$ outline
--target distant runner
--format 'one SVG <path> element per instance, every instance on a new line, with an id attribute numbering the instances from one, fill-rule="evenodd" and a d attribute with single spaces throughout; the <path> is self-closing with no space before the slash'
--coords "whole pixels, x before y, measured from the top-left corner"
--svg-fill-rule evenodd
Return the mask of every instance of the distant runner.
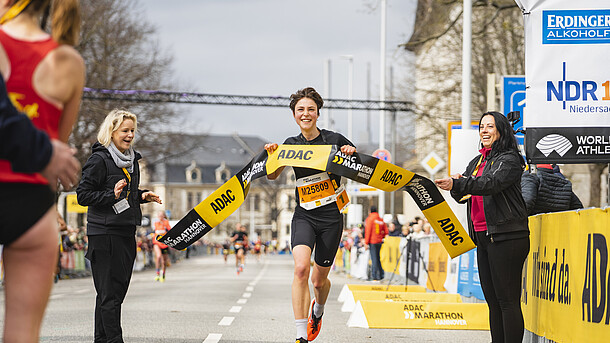
<path id="1" fill-rule="evenodd" d="M 154 279 L 155 281 L 164 282 L 165 280 L 166 268 L 169 263 L 169 247 L 155 239 L 153 241 L 153 247 L 155 258 L 156 275 Z M 158 221 L 154 223 L 155 229 L 155 237 L 158 237 L 160 235 L 165 235 L 171 228 L 166 216 L 165 211 L 158 211 Z"/>
<path id="2" fill-rule="evenodd" d="M 248 237 L 246 231 L 246 227 L 238 223 L 236 226 L 236 231 L 234 231 L 230 240 L 233 244 L 236 256 L 236 269 L 238 276 L 244 270 L 245 264 L 245 258 L 246 248 L 248 244 Z"/>

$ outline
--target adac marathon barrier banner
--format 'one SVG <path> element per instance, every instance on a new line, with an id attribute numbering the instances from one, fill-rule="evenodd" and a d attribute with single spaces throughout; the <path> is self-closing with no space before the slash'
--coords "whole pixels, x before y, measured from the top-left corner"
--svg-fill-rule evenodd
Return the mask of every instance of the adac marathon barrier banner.
<path id="1" fill-rule="evenodd" d="M 526 82 L 526 102 L 524 118 L 526 130 L 525 146 L 528 163 L 610 163 L 610 69 L 607 64 L 610 53 L 610 5 L 609 1 L 591 0 L 515 0 L 524 13 Z"/>
<path id="2" fill-rule="evenodd" d="M 523 276 L 522 303 L 526 329 L 538 335 L 556 342 L 607 342 L 610 331 L 610 267 L 609 263 L 610 243 L 610 208 L 603 209 L 595 208 L 583 210 L 545 214 L 530 217 L 529 221 L 531 249 L 525 265 Z"/>
<path id="3" fill-rule="evenodd" d="M 280 145 L 276 151 L 270 155 L 264 151 L 254 158 L 234 176 L 200 203 L 183 218 L 165 235 L 157 240 L 175 249 L 184 249 L 196 241 L 223 221 L 243 203 L 248 192 L 252 180 L 271 174 L 279 168 L 286 166 L 310 168 L 328 172 L 389 192 L 401 189 L 408 192 L 431 224 L 450 256 L 454 257 L 474 248 L 474 244 L 432 181 L 415 173 L 368 155 L 356 153 L 351 156 L 343 154 L 336 145 Z"/>

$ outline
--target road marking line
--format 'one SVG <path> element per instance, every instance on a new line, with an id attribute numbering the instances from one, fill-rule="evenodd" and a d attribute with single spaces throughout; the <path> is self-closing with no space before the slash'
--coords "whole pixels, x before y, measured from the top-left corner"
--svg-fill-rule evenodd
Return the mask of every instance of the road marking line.
<path id="1" fill-rule="evenodd" d="M 65 296 L 65 294 L 58 294 L 54 295 L 52 295 L 48 298 L 52 300 L 53 300 L 61 298 Z"/>
<path id="2" fill-rule="evenodd" d="M 204 343 L 215 343 L 219 342 L 219 341 L 222 336 L 222 334 L 220 334 L 210 333 L 207 337 L 203 342 Z"/>
<path id="3" fill-rule="evenodd" d="M 234 313 L 239 313 L 241 311 L 242 307 L 240 306 L 232 306 L 230 310 L 229 311 L 229 312 Z"/>
<path id="4" fill-rule="evenodd" d="M 248 292 L 252 292 L 254 289 L 254 287 L 250 286 L 246 288 L 247 293 Z"/>
<path id="5" fill-rule="evenodd" d="M 236 317 L 230 317 L 224 316 L 218 324 L 220 326 L 230 326 L 235 318 Z"/>
<path id="6" fill-rule="evenodd" d="M 236 302 L 239 304 L 245 304 L 247 303 L 247 299 L 240 299 Z"/>
<path id="7" fill-rule="evenodd" d="M 243 293 L 242 297 L 245 298 L 250 298 L 252 294 L 247 292 L 245 293 Z"/>
<path id="8" fill-rule="evenodd" d="M 78 290 L 73 293 L 80 294 L 81 294 L 89 292 L 89 290 L 87 289 L 80 289 L 82 290 Z"/>

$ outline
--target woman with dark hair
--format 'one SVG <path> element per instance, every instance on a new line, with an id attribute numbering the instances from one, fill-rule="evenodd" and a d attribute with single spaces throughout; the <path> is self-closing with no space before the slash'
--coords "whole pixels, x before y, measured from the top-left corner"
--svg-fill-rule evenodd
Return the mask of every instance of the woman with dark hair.
<path id="1" fill-rule="evenodd" d="M 297 200 L 291 226 L 291 241 L 292 253 L 295 265 L 292 287 L 292 301 L 297 333 L 296 343 L 312 342 L 319 334 L 325 305 L 331 286 L 328 276 L 341 240 L 343 228 L 343 218 L 336 200 L 336 194 L 340 188 L 341 176 L 308 168 L 293 167 L 297 182 L 295 193 Z M 287 138 L 283 144 L 302 145 L 337 145 L 344 154 L 351 155 L 356 151 L 355 145 L 339 133 L 318 128 L 316 124 L 323 104 L 323 99 L 313 87 L 306 87 L 291 95 L 290 107 L 294 118 L 301 131 L 299 135 Z M 311 257 L 315 247 L 315 253 L 311 279 L 313 286 L 314 298 L 309 306 L 310 297 L 309 282 Z M 265 149 L 271 154 L 279 147 L 276 143 L 265 144 Z M 266 177 L 272 180 L 278 178 L 284 168 L 282 167 Z"/>
<path id="2" fill-rule="evenodd" d="M 447 178 L 434 180 L 441 189 L 451 191 L 451 196 L 461 203 L 467 203 L 468 226 L 470 236 L 477 245 L 477 257 L 481 287 L 488 303 L 491 334 L 493 343 L 521 342 L 524 334 L 524 323 L 520 305 L 522 268 L 530 247 L 527 210 L 521 192 L 520 182 L 525 163 L 519 152 L 512 128 L 506 117 L 497 112 L 488 112 L 483 114 L 479 123 L 479 134 L 482 146 L 481 153 L 469 163 L 464 174 L 457 174 Z"/>

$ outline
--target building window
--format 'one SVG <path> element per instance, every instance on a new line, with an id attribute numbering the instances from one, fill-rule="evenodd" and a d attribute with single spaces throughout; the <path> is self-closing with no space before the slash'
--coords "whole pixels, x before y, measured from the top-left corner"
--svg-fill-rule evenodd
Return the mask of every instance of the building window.
<path id="1" fill-rule="evenodd" d="M 193 203 L 193 193 L 191 192 L 187 192 L 187 209 L 191 209 L 195 207 Z"/>
<path id="2" fill-rule="evenodd" d="M 196 162 L 193 160 L 190 165 L 190 166 L 186 168 L 185 173 L 186 171 L 186 182 L 189 183 L 201 183 L 201 169 L 196 166 Z"/>
<path id="3" fill-rule="evenodd" d="M 217 184 L 218 183 L 223 183 L 227 181 L 228 181 L 231 176 L 231 174 L 230 170 L 226 165 L 225 161 L 222 161 L 220 166 L 219 167 L 215 169 L 215 175 Z"/>
<path id="4" fill-rule="evenodd" d="M 255 211 L 259 211 L 260 209 L 260 196 L 259 194 L 255 194 L 254 197 L 254 209 Z"/>

